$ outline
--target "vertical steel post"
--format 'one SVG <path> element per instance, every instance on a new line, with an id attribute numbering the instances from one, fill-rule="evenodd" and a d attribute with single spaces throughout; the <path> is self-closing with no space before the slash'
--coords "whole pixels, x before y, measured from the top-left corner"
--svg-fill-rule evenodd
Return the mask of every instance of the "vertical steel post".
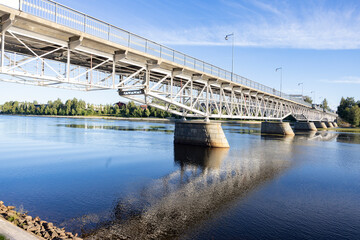
<path id="1" fill-rule="evenodd" d="M 223 90 L 222 84 L 220 84 L 220 119 L 222 115 L 222 109 L 223 95 L 224 91 Z"/>
<path id="2" fill-rule="evenodd" d="M 46 60 L 44 60 L 40 63 L 42 63 L 41 74 L 43 77 L 45 74 L 45 65 L 44 61 Z"/>
<path id="3" fill-rule="evenodd" d="M 23 0 L 19 0 L 19 10 L 22 11 L 23 9 L 22 4 L 23 6 Z"/>
<path id="4" fill-rule="evenodd" d="M 230 116 L 232 116 L 234 111 L 234 97 L 235 93 L 234 95 L 234 89 L 231 89 L 231 103 L 230 108 L 231 112 Z"/>
<path id="5" fill-rule="evenodd" d="M 1 39 L 1 67 L 3 73 L 4 64 L 5 50 L 5 31 L 4 31 L 0 34 L 2 34 Z"/>
<path id="6" fill-rule="evenodd" d="M 58 23 L 57 17 L 57 13 L 58 5 L 59 4 L 55 3 L 55 23 Z"/>
<path id="7" fill-rule="evenodd" d="M 190 88 L 190 107 L 192 110 L 193 100 L 193 81 L 194 81 L 193 77 L 191 77 Z"/>
<path id="8" fill-rule="evenodd" d="M 207 84 L 206 99 L 206 121 L 210 120 L 209 119 L 209 79 L 206 84 Z"/>
<path id="9" fill-rule="evenodd" d="M 68 43 L 67 56 L 67 61 L 66 74 L 66 78 L 69 83 L 70 81 L 70 55 L 71 57 L 70 52 L 70 43 Z"/>
<path id="10" fill-rule="evenodd" d="M 116 65 L 115 64 L 115 55 L 114 53 L 113 59 L 112 72 L 112 76 L 113 88 L 115 88 L 115 72 L 116 74 L 115 69 Z"/>
<path id="11" fill-rule="evenodd" d="M 146 66 L 146 75 L 145 73 L 146 81 L 146 86 L 145 90 L 146 89 L 145 93 L 148 93 L 149 89 L 150 75 L 150 71 L 148 63 Z"/>
<path id="12" fill-rule="evenodd" d="M 172 70 L 171 74 L 170 87 L 170 93 L 171 91 L 170 96 L 171 100 L 173 100 L 173 81 L 174 75 Z"/>

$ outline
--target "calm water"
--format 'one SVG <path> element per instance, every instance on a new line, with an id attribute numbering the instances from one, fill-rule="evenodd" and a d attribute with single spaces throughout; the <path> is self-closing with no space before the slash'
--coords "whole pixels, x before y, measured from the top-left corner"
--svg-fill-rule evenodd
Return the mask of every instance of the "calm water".
<path id="1" fill-rule="evenodd" d="M 258 125 L 222 125 L 230 145 L 231 149 L 207 149 L 189 146 L 173 145 L 173 124 L 121 121 L 64 119 L 0 116 L 0 200 L 28 211 L 30 215 L 37 216 L 73 231 L 81 233 L 91 239 L 119 239 L 126 237 L 133 239 L 167 239 L 171 238 L 190 239 L 360 239 L 360 134 L 321 132 L 314 134 L 302 134 L 288 138 L 276 138 L 259 135 Z"/>

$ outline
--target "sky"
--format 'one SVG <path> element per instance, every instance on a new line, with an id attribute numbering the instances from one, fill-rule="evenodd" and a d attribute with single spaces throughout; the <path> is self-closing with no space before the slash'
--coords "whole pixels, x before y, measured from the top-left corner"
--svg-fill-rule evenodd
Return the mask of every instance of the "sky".
<path id="1" fill-rule="evenodd" d="M 308 95 L 319 102 L 326 97 L 331 108 L 336 108 L 342 96 L 360 98 L 360 0 L 304 0 L 300 1 L 286 0 L 263 1 L 259 0 L 184 0 L 180 1 L 166 0 L 108 0 L 104 1 L 92 0 L 58 0 L 58 2 L 124 29 L 230 71 L 232 59 L 231 41 L 224 40 L 225 35 L 234 33 L 235 46 L 234 53 L 234 72 L 250 79 L 274 88 L 280 89 L 280 73 L 274 70 L 280 66 L 283 70 L 283 92 L 290 94 L 301 94 L 303 85 L 304 95 Z M 59 98 L 63 100 L 75 97 L 96 104 L 112 103 L 125 100 L 118 96 L 116 91 L 94 92 L 80 92 L 6 83 L 0 82 L 0 103 L 10 100 L 47 102 Z"/>

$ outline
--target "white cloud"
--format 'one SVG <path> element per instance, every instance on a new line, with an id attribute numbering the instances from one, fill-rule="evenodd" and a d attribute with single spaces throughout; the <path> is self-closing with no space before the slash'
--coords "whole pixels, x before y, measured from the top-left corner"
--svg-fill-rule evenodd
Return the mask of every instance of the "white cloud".
<path id="1" fill-rule="evenodd" d="M 352 76 L 348 76 L 335 80 L 323 80 L 323 82 L 331 83 L 344 84 L 360 84 L 360 77 Z"/>
<path id="2" fill-rule="evenodd" d="M 227 4 L 232 6 L 230 15 L 237 11 L 239 15 L 244 14 L 235 23 L 206 26 L 203 24 L 195 22 L 193 27 L 189 28 L 163 29 L 147 29 L 147 36 L 164 44 L 179 45 L 228 45 L 229 43 L 224 40 L 224 36 L 231 32 L 235 32 L 237 46 L 276 48 L 324 49 L 360 49 L 360 13 L 352 8 L 335 8 L 331 9 L 320 6 L 304 6 L 301 8 L 289 7 L 284 5 L 282 9 L 265 3 L 260 1 L 251 1 L 252 8 L 231 2 Z M 257 14 L 250 12 L 254 10 Z"/>

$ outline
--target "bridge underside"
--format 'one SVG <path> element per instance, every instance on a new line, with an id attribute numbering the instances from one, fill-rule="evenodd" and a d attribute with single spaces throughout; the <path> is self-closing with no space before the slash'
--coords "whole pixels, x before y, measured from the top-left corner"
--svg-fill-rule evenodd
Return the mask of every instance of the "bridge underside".
<path id="1" fill-rule="evenodd" d="M 183 117 L 192 118 L 256 119 L 261 120 L 281 120 L 291 115 L 300 121 L 335 121 L 336 114 L 321 111 L 313 109 L 308 106 L 241 84 L 230 81 L 205 72 L 196 70 L 178 63 L 153 56 L 150 51 L 159 51 L 147 45 L 148 53 L 144 53 L 128 47 L 108 41 L 23 13 L 5 8 L 7 12 L 0 12 L 2 16 L 0 80 L 8 82 L 85 91 L 116 90 L 122 96 L 128 99 L 164 110 Z M 172 53 L 171 59 L 176 59 L 176 54 Z M 162 56 L 167 54 L 163 49 Z"/>

